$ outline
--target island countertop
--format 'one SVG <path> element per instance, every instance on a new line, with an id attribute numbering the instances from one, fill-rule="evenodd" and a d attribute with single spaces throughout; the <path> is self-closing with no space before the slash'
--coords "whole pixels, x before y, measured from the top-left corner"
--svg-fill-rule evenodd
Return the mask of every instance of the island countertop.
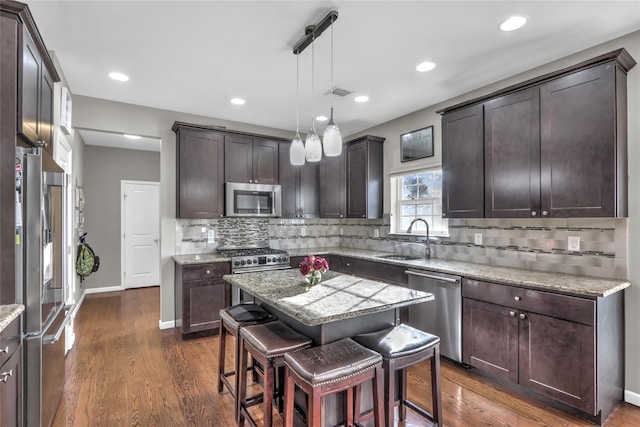
<path id="1" fill-rule="evenodd" d="M 435 298 L 432 294 L 376 281 L 329 271 L 325 273 L 321 282 L 307 290 L 305 285 L 304 278 L 297 269 L 239 274 L 233 274 L 222 276 L 226 281 L 307 326 L 316 326 L 328 323 L 391 310 L 418 303 L 430 301 Z"/>

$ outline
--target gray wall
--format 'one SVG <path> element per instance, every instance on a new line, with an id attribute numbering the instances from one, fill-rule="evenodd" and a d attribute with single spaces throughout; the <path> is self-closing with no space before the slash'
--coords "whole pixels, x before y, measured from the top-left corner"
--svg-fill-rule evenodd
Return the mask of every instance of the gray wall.
<path id="1" fill-rule="evenodd" d="M 121 180 L 149 181 L 160 182 L 160 153 L 151 151 L 129 150 L 86 145 L 84 155 L 85 232 L 88 232 L 87 241 L 101 259 L 99 271 L 87 277 L 81 285 L 81 288 L 96 288 L 117 286 L 121 285 L 121 189 Z"/>

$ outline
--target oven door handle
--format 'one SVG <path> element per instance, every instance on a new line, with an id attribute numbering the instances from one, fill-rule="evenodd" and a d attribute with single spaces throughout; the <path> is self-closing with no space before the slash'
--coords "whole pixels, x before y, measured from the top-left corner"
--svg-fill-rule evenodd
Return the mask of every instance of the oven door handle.
<path id="1" fill-rule="evenodd" d="M 273 267 L 265 269 L 264 267 L 248 268 L 246 268 L 239 270 L 234 271 L 231 273 L 236 274 L 248 273 L 252 272 L 269 271 L 278 270 L 291 269 L 291 266 L 283 266 L 279 267 Z"/>

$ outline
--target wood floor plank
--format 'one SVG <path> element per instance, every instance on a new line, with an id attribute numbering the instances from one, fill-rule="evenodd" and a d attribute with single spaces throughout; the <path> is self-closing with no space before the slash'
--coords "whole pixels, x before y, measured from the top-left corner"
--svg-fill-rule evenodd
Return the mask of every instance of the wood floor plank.
<path id="1" fill-rule="evenodd" d="M 183 341 L 174 330 L 158 330 L 160 288 L 155 287 L 86 296 L 75 320 L 76 342 L 66 358 L 66 378 L 63 397 L 53 423 L 55 427 L 115 426 L 154 427 L 195 426 L 234 427 L 232 398 L 228 392 L 218 393 L 216 379 L 218 336 Z M 593 425 L 524 397 L 516 396 L 507 389 L 451 363 L 443 362 L 441 376 L 444 425 L 448 427 L 502 426 L 507 427 L 588 427 Z M 423 363 L 410 369 L 408 375 L 408 394 L 411 399 L 430 409 L 429 363 Z M 605 423 L 607 427 L 640 427 L 640 408 L 622 403 Z M 425 426 L 424 421 L 409 409 L 407 422 L 398 423 L 398 427 Z M 228 367 L 232 366 L 233 338 L 227 344 Z M 281 418 L 274 415 L 274 427 L 282 427 Z M 255 410 L 256 420 L 261 421 L 261 411 Z"/>

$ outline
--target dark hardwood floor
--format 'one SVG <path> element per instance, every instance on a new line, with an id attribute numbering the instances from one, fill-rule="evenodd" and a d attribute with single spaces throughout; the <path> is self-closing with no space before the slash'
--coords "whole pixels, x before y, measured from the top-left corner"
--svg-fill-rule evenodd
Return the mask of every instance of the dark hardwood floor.
<path id="1" fill-rule="evenodd" d="M 63 397 L 54 420 L 53 426 L 160 426 L 206 426 L 221 427 L 234 426 L 231 396 L 227 392 L 220 394 L 216 391 L 217 336 L 183 341 L 174 330 L 159 330 L 159 288 L 155 287 L 86 296 L 76 319 L 76 342 L 66 359 L 67 376 Z M 446 361 L 442 367 L 443 416 L 445 426 L 548 426 L 587 427 L 591 424 L 525 398 L 514 396 L 505 389 Z M 428 364 L 424 363 L 409 372 L 409 393 L 412 398 L 428 407 L 430 388 L 427 378 Z M 622 403 L 604 425 L 611 427 L 640 427 L 640 408 Z M 399 426 L 424 426 L 425 422 L 409 410 L 409 419 Z M 274 416 L 274 426 L 279 427 L 283 424 L 278 416 Z"/>

